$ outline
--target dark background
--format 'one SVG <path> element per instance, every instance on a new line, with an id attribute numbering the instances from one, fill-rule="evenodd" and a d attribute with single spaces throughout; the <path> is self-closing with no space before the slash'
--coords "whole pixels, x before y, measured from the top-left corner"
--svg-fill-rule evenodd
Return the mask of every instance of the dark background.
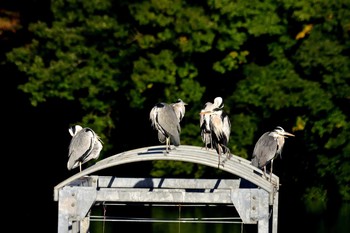
<path id="1" fill-rule="evenodd" d="M 68 128 L 74 121 L 78 121 L 81 115 L 74 104 L 65 105 L 60 100 L 52 100 L 34 108 L 30 104 L 27 96 L 17 89 L 17 86 L 25 81 L 25 77 L 21 76 L 14 68 L 4 64 L 5 54 L 14 47 L 21 45 L 28 39 L 24 29 L 17 33 L 7 32 L 0 33 L 0 76 L 3 81 L 1 94 L 3 129 L 2 155 L 4 159 L 2 164 L 3 188 L 3 203 L 6 210 L 2 212 L 6 217 L 2 227 L 17 232 L 57 232 L 58 204 L 53 198 L 53 192 L 54 186 L 76 173 L 77 169 L 69 172 L 66 168 L 68 147 L 71 137 L 68 132 Z M 304 232 L 332 232 L 347 233 L 345 229 L 350 229 L 349 221 L 345 221 L 345 217 L 339 216 L 340 203 L 334 202 L 327 211 L 319 214 L 310 214 L 305 212 L 300 200 L 296 200 L 294 196 L 300 196 L 292 181 L 286 177 L 280 177 L 282 185 L 280 190 L 279 221 L 279 232 L 293 232 L 302 230 Z M 48 0 L 34 0 L 30 1 L 20 0 L 0 0 L 0 9 L 6 9 L 21 12 L 20 17 L 25 26 L 29 22 L 41 19 L 45 20 L 50 17 Z M 134 164 L 129 166 L 124 166 L 112 172 L 116 175 L 142 177 L 149 174 L 142 174 L 150 168 L 150 164 Z M 157 141 L 151 128 L 146 115 L 141 123 L 142 129 L 143 145 L 154 145 Z M 276 161 L 276 174 L 281 174 L 278 169 L 290 169 L 289 174 L 299 172 L 286 165 L 291 163 L 292 158 L 285 157 Z M 131 142 L 119 150 L 104 156 L 109 156 L 125 150 L 135 149 L 135 143 Z M 287 142 L 292 149 L 294 144 L 292 140 Z M 342 232 L 337 226 L 343 225 Z M 349 216 L 349 206 L 345 213 Z M 124 142 L 128 142 L 130 138 L 126 137 Z M 139 167 L 143 167 L 142 173 Z"/>

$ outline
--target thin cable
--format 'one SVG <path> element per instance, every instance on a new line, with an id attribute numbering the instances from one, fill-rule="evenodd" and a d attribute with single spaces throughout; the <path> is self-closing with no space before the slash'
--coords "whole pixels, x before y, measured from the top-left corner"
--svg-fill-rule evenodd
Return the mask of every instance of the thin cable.
<path id="1" fill-rule="evenodd" d="M 106 211 L 107 205 L 106 207 L 105 203 L 103 203 L 103 215 L 104 219 L 103 224 L 103 233 L 105 233 L 105 229 L 106 215 Z"/>
<path id="2" fill-rule="evenodd" d="M 173 206 L 177 206 L 180 204 L 170 204 L 172 203 L 166 204 L 161 204 L 155 203 L 157 204 L 143 203 L 104 203 L 104 205 L 119 206 L 144 206 L 149 207 L 147 206 L 156 207 L 166 207 Z M 224 205 L 216 204 L 189 204 L 185 203 L 187 204 L 182 204 L 182 206 L 187 207 L 220 207 Z M 232 204 L 226 204 L 223 206 L 228 207 L 234 207 L 234 205 Z"/>
<path id="3" fill-rule="evenodd" d="M 145 218 L 140 218 L 120 217 L 109 217 L 103 218 L 100 216 L 91 216 L 89 221 L 99 221 L 120 222 L 150 222 L 177 223 L 237 223 L 241 224 L 243 222 L 241 221 L 231 221 L 233 220 L 237 220 L 241 218 L 235 217 L 214 218 L 187 218 L 169 219 L 165 219 Z"/>
<path id="4" fill-rule="evenodd" d="M 178 210 L 179 208 L 179 213 L 178 218 L 180 221 L 181 217 L 181 205 L 180 204 Z M 181 223 L 179 220 L 178 225 L 178 233 L 182 232 L 181 231 Z"/>

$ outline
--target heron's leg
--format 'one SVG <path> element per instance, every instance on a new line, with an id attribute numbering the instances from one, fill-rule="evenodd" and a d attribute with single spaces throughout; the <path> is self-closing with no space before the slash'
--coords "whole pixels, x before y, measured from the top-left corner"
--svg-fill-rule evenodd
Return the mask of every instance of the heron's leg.
<path id="1" fill-rule="evenodd" d="M 218 169 L 220 166 L 220 154 L 218 154 Z"/>
<path id="2" fill-rule="evenodd" d="M 206 135 L 208 134 L 206 133 L 203 134 L 204 142 L 204 146 L 207 151 L 208 149 L 208 145 L 207 147 L 208 141 L 207 143 L 208 140 Z"/>
<path id="3" fill-rule="evenodd" d="M 168 148 L 167 146 L 168 149 L 168 153 L 171 149 L 170 136 L 168 139 Z"/>
<path id="4" fill-rule="evenodd" d="M 170 139 L 170 138 L 167 137 L 166 140 L 166 152 L 168 153 L 170 145 L 170 141 L 169 143 Z"/>
<path id="5" fill-rule="evenodd" d="M 272 181 L 272 177 L 273 167 L 273 158 L 271 161 L 270 174 L 270 183 Z"/>
<path id="6" fill-rule="evenodd" d="M 226 156 L 229 160 L 231 158 L 231 154 L 230 150 L 227 146 L 223 145 L 226 149 Z"/>
<path id="7" fill-rule="evenodd" d="M 206 135 L 208 134 L 206 133 L 204 133 L 203 138 L 203 144 L 204 144 L 201 148 L 201 149 L 205 148 L 203 149 L 208 150 L 208 139 Z"/>
<path id="8" fill-rule="evenodd" d="M 205 136 L 206 140 L 205 138 L 205 146 L 206 150 L 210 149 L 208 147 L 209 142 L 210 144 L 208 137 L 209 136 Z M 206 133 L 207 135 L 209 134 L 207 133 Z"/>
<path id="9" fill-rule="evenodd" d="M 166 137 L 165 142 L 165 150 L 166 154 L 168 150 L 167 147 L 168 142 Z"/>
<path id="10" fill-rule="evenodd" d="M 216 145 L 218 146 L 218 169 L 220 167 L 221 161 L 221 154 L 222 152 L 220 144 Z"/>
<path id="11" fill-rule="evenodd" d="M 263 173 L 265 178 L 268 179 L 267 175 L 266 174 L 266 164 L 263 168 Z"/>
<path id="12" fill-rule="evenodd" d="M 222 144 L 220 144 L 220 145 L 222 149 L 225 148 L 225 152 L 226 158 L 223 159 L 221 163 L 223 167 L 224 165 L 224 163 L 232 157 L 230 151 L 230 149 L 226 146 Z M 224 153 L 224 150 L 222 150 L 223 152 L 221 153 Z"/>

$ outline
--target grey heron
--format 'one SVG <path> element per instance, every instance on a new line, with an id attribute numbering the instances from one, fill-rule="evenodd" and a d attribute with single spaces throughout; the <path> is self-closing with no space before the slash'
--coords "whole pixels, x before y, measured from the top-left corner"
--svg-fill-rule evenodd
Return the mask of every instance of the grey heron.
<path id="1" fill-rule="evenodd" d="M 254 148 L 251 162 L 253 166 L 263 169 L 264 175 L 267 179 L 266 172 L 266 166 L 270 163 L 270 181 L 271 181 L 273 169 L 273 163 L 274 159 L 281 155 L 284 145 L 286 136 L 296 136 L 286 131 L 281 127 L 277 126 L 274 130 L 266 132 L 260 137 L 256 143 Z"/>
<path id="2" fill-rule="evenodd" d="M 184 102 L 183 101 L 182 99 L 178 99 L 177 101 L 171 104 L 174 110 L 179 121 L 180 122 L 181 122 L 185 114 L 185 109 L 186 111 L 185 106 L 188 104 Z"/>
<path id="3" fill-rule="evenodd" d="M 221 155 L 226 154 L 229 159 L 230 153 L 230 149 L 229 151 L 228 144 L 229 140 L 231 131 L 231 123 L 229 118 L 227 114 L 223 110 L 223 102 L 221 97 L 216 97 L 213 104 L 209 103 L 206 104 L 203 110 L 200 111 L 201 133 L 202 139 L 205 144 L 206 148 L 210 143 L 211 148 L 215 149 L 218 155 L 218 168 L 221 163 Z"/>
<path id="4" fill-rule="evenodd" d="M 84 128 L 79 125 L 76 125 L 69 128 L 69 133 L 71 134 L 72 138 L 69 145 L 69 151 L 68 155 L 69 159 L 67 165 L 68 170 L 74 169 L 79 166 L 81 172 L 81 165 L 93 159 L 97 159 L 98 158 L 103 147 L 102 142 L 100 138 L 92 129 L 88 127 Z"/>
<path id="5" fill-rule="evenodd" d="M 180 145 L 180 133 L 181 131 L 180 120 L 177 116 L 175 111 L 172 105 L 163 102 L 159 102 L 153 107 L 150 112 L 149 118 L 151 121 L 151 125 L 156 131 L 157 129 L 159 142 L 164 143 L 165 141 L 166 149 L 167 153 L 170 149 L 170 144 L 172 144 L 176 147 Z"/>
<path id="6" fill-rule="evenodd" d="M 213 148 L 212 145 L 212 141 L 210 125 L 210 115 L 208 114 L 200 114 L 200 132 L 202 140 L 206 149 L 208 149 L 208 147 Z M 223 101 L 221 97 L 217 97 L 214 99 L 214 103 L 210 102 L 208 102 L 206 103 L 201 111 L 201 113 L 204 113 L 209 112 L 215 109 L 216 108 L 222 108 L 223 106 Z"/>

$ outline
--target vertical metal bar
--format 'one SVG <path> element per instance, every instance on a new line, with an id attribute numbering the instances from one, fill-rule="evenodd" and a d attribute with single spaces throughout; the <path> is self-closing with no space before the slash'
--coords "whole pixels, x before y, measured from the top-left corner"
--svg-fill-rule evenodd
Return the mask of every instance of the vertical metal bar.
<path id="1" fill-rule="evenodd" d="M 59 211 L 58 218 L 58 233 L 68 233 L 69 225 L 68 217 L 67 215 L 62 213 L 62 211 Z"/>
<path id="2" fill-rule="evenodd" d="M 276 191 L 273 205 L 272 222 L 272 233 L 277 233 L 278 223 L 278 212 L 279 196 L 279 192 L 277 192 Z"/>
<path id="3" fill-rule="evenodd" d="M 70 223 L 69 219 L 71 208 L 70 197 L 68 193 L 64 190 L 59 190 L 58 212 L 58 233 L 68 233 L 69 231 L 70 226 L 71 222 Z"/>
<path id="4" fill-rule="evenodd" d="M 259 212 L 258 229 L 258 233 L 269 233 L 269 228 L 271 227 L 269 223 L 269 194 L 266 192 L 261 192 L 264 190 L 259 190 L 261 191 L 259 197 Z"/>
<path id="5" fill-rule="evenodd" d="M 80 221 L 72 221 L 72 233 L 79 233 L 80 231 L 80 226 L 79 228 L 80 224 Z"/>

